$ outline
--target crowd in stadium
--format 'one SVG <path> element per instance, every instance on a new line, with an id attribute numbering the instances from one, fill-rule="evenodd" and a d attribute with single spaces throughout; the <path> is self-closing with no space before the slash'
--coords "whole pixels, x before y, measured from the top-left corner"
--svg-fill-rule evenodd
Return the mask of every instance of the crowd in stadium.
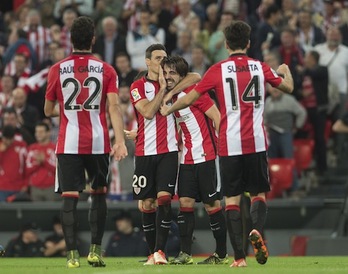
<path id="1" fill-rule="evenodd" d="M 165 44 L 168 54 L 183 56 L 189 64 L 190 70 L 203 75 L 210 65 L 227 57 L 222 29 L 234 19 L 244 20 L 252 26 L 251 45 L 248 55 L 264 61 L 274 68 L 284 62 L 289 66 L 294 78 L 295 86 L 293 94 L 277 101 L 277 95 L 271 90 L 265 108 L 265 117 L 271 143 L 269 157 L 292 157 L 292 137 L 310 138 L 315 141 L 314 155 L 318 175 L 322 175 L 327 168 L 327 156 L 328 128 L 344 114 L 348 84 L 348 47 L 348 1 L 307 0 L 219 1 L 199 1 L 181 0 L 177 1 L 141 0 L 110 1 L 106 0 L 88 1 L 50 1 L 28 0 L 23 1 L 7 1 L 0 16 L 0 42 L 1 68 L 0 104 L 2 141 L 0 148 L 1 171 L 0 176 L 0 201 L 27 200 L 58 200 L 53 194 L 55 165 L 54 147 L 59 120 L 47 119 L 43 112 L 43 105 L 48 71 L 51 65 L 69 55 L 71 51 L 70 28 L 74 19 L 80 15 L 91 16 L 97 27 L 96 42 L 93 48 L 94 54 L 114 67 L 118 73 L 120 97 L 125 129 L 131 130 L 137 127 L 132 106 L 129 97 L 129 88 L 138 72 L 145 69 L 145 48 L 154 43 Z M 112 196 L 127 200 L 130 191 L 133 172 L 134 141 L 128 140 L 129 157 L 120 163 L 112 162 L 112 180 L 109 191 Z M 343 145 L 339 138 L 335 137 L 333 155 L 339 158 Z M 312 72 L 317 64 L 326 68 L 323 72 Z M 293 183 L 293 190 L 298 189 L 297 174 Z"/>

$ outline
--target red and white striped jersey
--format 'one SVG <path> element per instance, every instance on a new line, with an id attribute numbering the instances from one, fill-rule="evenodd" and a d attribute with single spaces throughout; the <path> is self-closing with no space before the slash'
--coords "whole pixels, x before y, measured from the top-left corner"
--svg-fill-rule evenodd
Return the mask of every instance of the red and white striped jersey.
<path id="1" fill-rule="evenodd" d="M 110 152 L 110 143 L 106 115 L 106 100 L 107 93 L 118 93 L 117 79 L 117 75 L 115 71 L 111 66 L 89 54 L 76 53 L 65 59 L 57 63 L 50 68 L 46 93 L 46 99 L 52 101 L 58 101 L 60 110 L 60 123 L 56 151 L 57 154 L 104 154 Z"/>
<path id="2" fill-rule="evenodd" d="M 174 114 L 181 129 L 182 133 L 183 147 L 182 156 L 180 162 L 182 164 L 196 164 L 215 159 L 216 157 L 216 139 L 215 130 L 213 127 L 212 122 L 204 113 L 214 105 L 214 103 L 207 93 L 203 95 L 190 106 L 181 110 L 175 112 Z M 195 87 L 191 86 L 178 94 L 174 101 L 184 96 Z"/>
<path id="3" fill-rule="evenodd" d="M 135 112 L 138 126 L 135 155 L 138 156 L 144 156 L 161 154 L 179 150 L 178 149 L 177 142 L 177 134 L 174 116 L 170 115 L 163 117 L 158 110 L 153 119 L 149 120 L 142 116 L 135 108 Z M 130 91 L 133 106 L 141 100 L 146 99 L 150 101 L 154 99 L 155 95 L 159 92 L 159 82 L 149 80 L 144 77 L 132 83 Z"/>
<path id="4" fill-rule="evenodd" d="M 266 89 L 264 84 L 269 83 L 275 87 L 279 86 L 282 80 L 268 65 L 257 60 L 248 57 L 244 54 L 234 54 L 227 59 L 212 66 L 206 73 L 196 87 L 196 91 L 203 93 L 207 92 L 211 89 L 215 90 L 221 115 L 221 120 L 219 136 L 219 156 L 229 156 L 247 154 L 265 151 L 267 148 L 266 136 L 263 125 L 263 115 Z"/>
<path id="5" fill-rule="evenodd" d="M 30 30 L 28 26 L 26 26 L 23 28 L 28 34 L 28 39 L 29 41 L 36 53 L 38 58 L 38 65 L 42 64 L 48 57 L 48 44 L 51 43 L 51 37 L 49 29 L 44 27 L 40 24 L 35 31 L 31 30 Z"/>

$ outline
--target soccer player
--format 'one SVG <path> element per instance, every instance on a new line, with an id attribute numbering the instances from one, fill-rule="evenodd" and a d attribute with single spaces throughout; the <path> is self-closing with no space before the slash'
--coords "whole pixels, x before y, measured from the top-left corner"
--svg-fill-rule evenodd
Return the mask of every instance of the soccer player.
<path id="1" fill-rule="evenodd" d="M 293 92 L 293 80 L 289 68 L 284 64 L 279 66 L 276 73 L 267 65 L 257 60 L 247 57 L 246 52 L 250 45 L 250 26 L 243 21 L 233 21 L 224 31 L 226 40 L 225 45 L 230 55 L 227 59 L 217 63 L 209 69 L 195 89 L 175 102 L 169 109 L 163 109 L 162 114 L 166 115 L 184 108 L 188 106 L 203 94 L 212 89 L 214 90 L 220 107 L 221 119 L 219 135 L 219 151 L 222 182 L 225 197 L 227 225 L 231 243 L 234 250 L 234 261 L 230 267 L 246 266 L 245 255 L 243 248 L 243 232 L 239 204 L 243 192 L 249 192 L 251 197 L 251 207 L 250 212 L 253 225 L 253 229 L 249 235 L 258 263 L 265 264 L 268 257 L 268 251 L 263 239 L 263 229 L 266 218 L 267 210 L 265 193 L 270 190 L 268 175 L 267 157 L 266 153 L 267 145 L 265 133 L 263 126 L 263 114 L 265 94 L 265 83 L 269 83 L 273 86 L 285 92 Z M 277 75 L 281 74 L 284 78 Z"/>
<path id="2" fill-rule="evenodd" d="M 181 156 L 178 180 L 178 191 L 180 206 L 180 211 L 178 217 L 178 222 L 180 233 L 181 250 L 178 256 L 171 261 L 172 264 L 193 264 L 191 252 L 192 239 L 195 222 L 194 211 L 194 206 L 196 199 L 202 200 L 209 216 L 211 229 L 216 241 L 216 252 L 203 261 L 197 264 L 223 264 L 228 263 L 227 257 L 226 238 L 226 223 L 221 207 L 219 193 L 220 189 L 217 183 L 217 175 L 215 163 L 216 155 L 216 139 L 215 128 L 218 132 L 220 121 L 220 114 L 215 104 L 208 94 L 204 94 L 195 102 L 191 106 L 174 113 L 181 130 L 183 145 L 182 158 Z M 167 85 L 167 90 L 170 90 L 185 77 L 189 69 L 188 64 L 185 59 L 179 56 L 163 58 L 162 65 Z M 183 96 L 195 87 L 193 85 L 174 96 L 174 100 Z"/>
<path id="3" fill-rule="evenodd" d="M 120 160 L 127 156 L 123 132 L 123 122 L 120 112 L 118 101 L 117 74 L 111 66 L 94 57 L 91 53 L 91 47 L 95 40 L 93 21 L 87 17 L 80 17 L 75 19 L 71 29 L 71 39 L 73 46 L 73 54 L 52 66 L 49 72 L 44 111 L 48 117 L 60 116 L 60 125 L 56 149 L 58 167 L 57 172 L 59 185 L 57 191 L 62 193 L 63 203 L 61 211 L 61 218 L 67 249 L 67 267 L 71 268 L 80 267 L 79 255 L 76 244 L 77 238 L 77 225 L 78 221 L 76 208 L 80 192 L 84 189 L 86 184 L 85 169 L 91 182 L 91 204 L 89 214 L 89 220 L 91 231 L 91 239 L 90 252 L 87 259 L 89 264 L 96 267 L 106 266 L 101 256 L 101 247 L 107 211 L 106 198 L 106 191 L 109 162 L 109 153 L 114 156 L 116 160 Z M 111 122 L 115 135 L 115 143 L 111 149 L 110 144 L 106 116 L 107 109 L 109 111 Z M 59 105 L 59 109 L 56 108 L 56 101 Z"/>
<path id="4" fill-rule="evenodd" d="M 150 251 L 150 255 L 145 265 L 162 264 L 167 264 L 166 256 L 163 251 L 167 240 L 172 218 L 171 201 L 176 182 L 178 163 L 178 158 L 177 135 L 175 121 L 173 116 L 163 117 L 158 110 L 164 97 L 166 90 L 166 82 L 163 76 L 163 71 L 160 65 L 163 58 L 167 56 L 165 47 L 160 44 L 153 44 L 146 49 L 146 56 L 145 60 L 148 70 L 147 74 L 134 82 L 131 86 L 131 100 L 135 109 L 138 126 L 136 141 L 135 156 L 135 170 L 133 178 L 133 195 L 135 200 L 142 200 L 143 227 L 145 235 Z M 179 88 L 185 88 L 199 81 L 200 77 L 197 73 L 191 74 L 181 81 Z M 158 213 L 156 217 L 156 209 L 153 204 L 157 198 Z"/>

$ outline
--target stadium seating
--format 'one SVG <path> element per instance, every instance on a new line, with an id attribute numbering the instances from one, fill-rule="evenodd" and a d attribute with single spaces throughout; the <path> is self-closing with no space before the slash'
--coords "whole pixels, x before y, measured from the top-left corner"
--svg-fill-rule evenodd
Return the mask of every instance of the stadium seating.
<path id="1" fill-rule="evenodd" d="M 312 139 L 296 139 L 293 141 L 294 151 L 295 167 L 296 167 L 298 175 L 301 179 L 303 183 L 302 184 L 306 188 L 307 192 L 310 188 L 312 183 L 313 177 L 312 179 L 313 175 L 314 174 L 310 173 L 310 168 L 313 160 L 314 140 Z"/>
<path id="2" fill-rule="evenodd" d="M 291 186 L 293 181 L 293 173 L 295 165 L 295 159 L 277 158 L 269 159 L 268 158 L 269 172 L 271 187 L 271 191 L 267 193 L 267 198 L 270 199 L 285 196 L 285 191 L 292 187 Z"/>

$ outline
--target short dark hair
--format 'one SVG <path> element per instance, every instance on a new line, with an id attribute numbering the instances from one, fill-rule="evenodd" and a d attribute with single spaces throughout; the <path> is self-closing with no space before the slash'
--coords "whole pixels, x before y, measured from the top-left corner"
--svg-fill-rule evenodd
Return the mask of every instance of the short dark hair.
<path id="1" fill-rule="evenodd" d="M 3 115 L 6 113 L 11 114 L 15 114 L 16 117 L 17 115 L 17 114 L 16 110 L 12 107 L 7 107 L 3 109 L 2 114 Z"/>
<path id="2" fill-rule="evenodd" d="M 251 27 L 246 23 L 242 21 L 236 20 L 238 21 L 233 21 L 230 25 L 225 28 L 224 33 L 228 47 L 232 50 L 242 49 L 246 49 L 249 42 L 250 38 Z"/>
<path id="3" fill-rule="evenodd" d="M 118 52 L 115 56 L 115 60 L 120 57 L 126 57 L 129 61 L 130 59 L 129 55 L 125 52 L 123 51 L 122 51 L 120 52 Z"/>
<path id="4" fill-rule="evenodd" d="M 91 18 L 84 16 L 80 16 L 74 20 L 73 24 L 71 28 L 71 39 L 74 49 L 81 50 L 88 50 L 90 49 L 92 44 L 92 40 L 95 34 L 95 29 L 93 20 Z"/>
<path id="5" fill-rule="evenodd" d="M 46 132 L 47 132 L 51 129 L 50 128 L 47 122 L 41 121 L 39 122 L 37 122 L 35 126 L 36 127 L 44 127 Z"/>
<path id="6" fill-rule="evenodd" d="M 317 51 L 313 50 L 312 50 L 310 51 L 309 52 L 309 53 L 315 60 L 317 64 L 319 63 L 320 55 Z"/>
<path id="7" fill-rule="evenodd" d="M 151 59 L 152 53 L 153 51 L 157 50 L 161 50 L 166 51 L 166 49 L 164 45 L 160 44 L 154 44 L 150 45 L 146 50 L 146 52 L 145 56 L 147 59 Z"/>
<path id="8" fill-rule="evenodd" d="M 274 4 L 271 5 L 265 9 L 264 14 L 263 14 L 265 19 L 269 19 L 272 15 L 277 13 L 280 12 L 280 9 L 278 5 Z"/>
<path id="9" fill-rule="evenodd" d="M 165 65 L 171 68 L 175 68 L 176 72 L 182 77 L 185 77 L 187 74 L 189 70 L 189 67 L 187 62 L 183 57 L 176 55 L 163 58 L 161 65 L 163 68 Z"/>
<path id="10" fill-rule="evenodd" d="M 2 132 L 2 137 L 6 138 L 7 139 L 13 139 L 15 135 L 16 131 L 16 130 L 13 126 L 9 125 L 7 125 L 3 127 Z"/>

